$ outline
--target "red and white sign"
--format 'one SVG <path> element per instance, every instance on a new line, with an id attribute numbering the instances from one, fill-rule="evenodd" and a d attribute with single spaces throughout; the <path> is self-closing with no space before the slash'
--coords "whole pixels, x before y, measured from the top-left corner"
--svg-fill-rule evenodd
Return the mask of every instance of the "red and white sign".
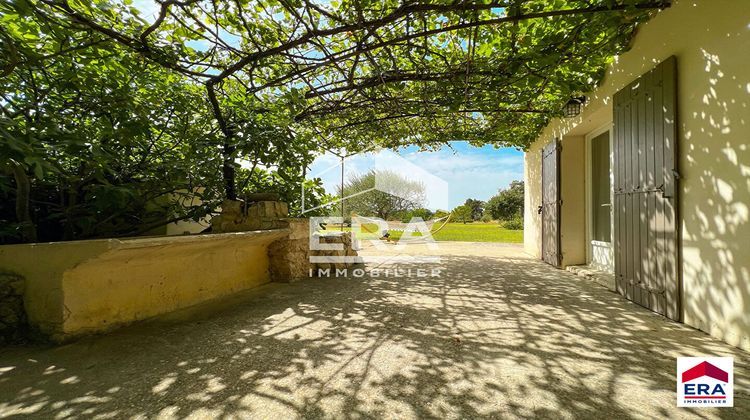
<path id="1" fill-rule="evenodd" d="M 677 407 L 733 407 L 733 358 L 729 357 L 677 357 Z"/>

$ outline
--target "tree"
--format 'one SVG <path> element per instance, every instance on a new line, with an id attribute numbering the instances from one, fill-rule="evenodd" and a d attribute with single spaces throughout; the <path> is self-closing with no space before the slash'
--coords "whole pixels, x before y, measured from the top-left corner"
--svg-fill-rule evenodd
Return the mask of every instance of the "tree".
<path id="1" fill-rule="evenodd" d="M 274 188 L 293 202 L 316 151 L 337 148 L 353 152 L 415 144 L 426 150 L 462 138 L 475 145 L 490 144 L 525 148 L 570 97 L 595 88 L 612 56 L 624 52 L 638 24 L 669 2 L 654 0 L 557 0 L 553 2 L 517 0 L 442 2 L 295 2 L 270 0 L 260 5 L 247 1 L 159 1 L 155 18 L 145 17 L 127 1 L 16 0 L 0 2 L 0 183 L 2 228 L 17 241 L 33 241 L 37 231 L 50 240 L 131 235 L 175 218 L 196 218 L 213 210 L 222 199 L 234 200 L 249 191 Z M 195 194 L 200 186 L 202 205 L 184 209 L 174 195 Z M 250 169 L 240 167 L 239 160 L 250 162 Z"/>
<path id="2" fill-rule="evenodd" d="M 506 220 L 510 220 L 516 217 L 521 217 L 523 212 L 524 204 L 524 181 L 512 181 L 507 189 L 499 190 L 498 194 L 490 198 L 487 203 L 485 211 L 489 212 L 493 219 Z"/>
<path id="3" fill-rule="evenodd" d="M 465 201 L 464 205 L 468 206 L 471 210 L 471 218 L 475 221 L 480 219 L 482 215 L 485 204 L 483 201 L 469 198 Z"/>
<path id="4" fill-rule="evenodd" d="M 413 210 L 405 212 L 400 218 L 402 222 L 406 223 L 410 222 L 414 218 L 420 218 L 424 221 L 430 220 L 433 216 L 433 212 L 431 210 L 424 208 L 418 208 Z"/>
<path id="5" fill-rule="evenodd" d="M 444 218 L 450 215 L 450 212 L 443 210 L 439 209 L 435 211 L 432 217 L 433 220 L 436 220 Z"/>
<path id="6" fill-rule="evenodd" d="M 98 34 L 156 64 L 195 81 L 203 88 L 221 138 L 222 172 L 227 199 L 236 197 L 236 167 L 234 161 L 243 136 L 243 112 L 237 112 L 236 102 L 249 104 L 244 114 L 269 112 L 280 103 L 290 119 L 314 131 L 333 146 L 368 147 L 374 143 L 392 148 L 409 142 L 427 146 L 460 138 L 480 144 L 489 142 L 526 148 L 552 115 L 559 115 L 562 106 L 572 95 L 593 89 L 611 57 L 625 50 L 638 24 L 648 18 L 650 11 L 668 7 L 670 2 L 654 0 L 558 0 L 553 2 L 518 0 L 443 2 L 347 2 L 342 3 L 270 1 L 256 7 L 246 0 L 205 2 L 193 0 L 160 2 L 158 17 L 151 22 L 138 15 L 138 9 L 106 0 L 84 2 L 18 0 L 25 6 L 22 12 L 78 31 Z M 205 45 L 199 49 L 191 48 L 190 43 Z"/>
<path id="7" fill-rule="evenodd" d="M 426 201 L 424 184 L 406 179 L 394 172 L 371 170 L 363 175 L 353 175 L 344 186 L 344 198 L 333 215 L 337 216 L 341 214 L 341 207 L 343 203 L 345 217 L 350 217 L 353 212 L 361 216 L 370 217 L 375 216 L 388 221 L 400 213 L 412 211 L 424 206 Z M 340 187 L 337 195 L 341 196 Z"/>
<path id="8" fill-rule="evenodd" d="M 22 0 L 0 5 L 0 77 L 3 81 L 0 95 L 0 243 L 67 240 L 139 235 L 178 220 L 197 220 L 214 211 L 224 197 L 223 156 L 218 146 L 223 140 L 200 84 L 114 44 L 108 37 L 96 32 L 59 24 L 33 12 L 38 4 Z M 238 188 L 241 192 L 276 191 L 289 203 L 292 214 L 299 210 L 300 183 L 308 181 L 307 203 L 318 204 L 324 192 L 319 180 L 305 180 L 305 169 L 315 157 L 309 132 L 291 130 L 284 113 L 269 109 L 264 113 L 248 113 L 243 96 L 235 96 L 231 115 L 243 125 L 237 133 L 236 156 L 245 158 L 252 168 L 239 171 Z"/>
<path id="9" fill-rule="evenodd" d="M 208 214 L 221 197 L 214 129 L 198 87 L 164 69 L 117 49 L 108 48 L 101 36 L 88 36 L 63 28 L 51 28 L 44 22 L 20 17 L 2 22 L 3 49 L 12 50 L 15 63 L 6 69 L 0 94 L 0 162 L 7 162 L 0 174 L 0 243 L 66 240 L 142 234 L 175 220 L 198 219 Z M 185 200 L 190 195 L 199 200 Z"/>
<path id="10" fill-rule="evenodd" d="M 472 221 L 472 208 L 466 205 L 462 205 L 453 209 L 452 214 L 453 219 L 459 221 L 463 222 L 464 224 L 468 221 Z"/>

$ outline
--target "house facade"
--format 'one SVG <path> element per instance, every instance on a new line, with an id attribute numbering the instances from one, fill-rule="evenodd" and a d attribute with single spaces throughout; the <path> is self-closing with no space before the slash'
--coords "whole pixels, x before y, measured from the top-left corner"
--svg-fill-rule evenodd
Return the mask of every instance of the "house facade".
<path id="1" fill-rule="evenodd" d="M 750 3 L 744 0 L 677 1 L 640 27 L 629 51 L 616 58 L 598 88 L 586 95 L 586 105 L 577 117 L 553 120 L 525 154 L 525 251 L 557 267 L 585 265 L 614 274 L 616 291 L 632 301 L 662 315 L 704 331 L 731 344 L 750 351 L 750 52 Z"/>

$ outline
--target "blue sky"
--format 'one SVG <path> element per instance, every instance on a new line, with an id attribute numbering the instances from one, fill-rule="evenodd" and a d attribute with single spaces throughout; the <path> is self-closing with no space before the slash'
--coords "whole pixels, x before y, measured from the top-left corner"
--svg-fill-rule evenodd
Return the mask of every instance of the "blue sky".
<path id="1" fill-rule="evenodd" d="M 523 152 L 510 148 L 496 149 L 490 146 L 478 148 L 470 146 L 465 142 L 451 142 L 452 148 L 444 147 L 434 152 L 419 152 L 415 146 L 400 150 L 398 154 L 412 164 L 447 182 L 448 190 L 447 204 L 452 208 L 462 204 L 468 198 L 486 200 L 497 193 L 498 189 L 507 187 L 512 180 L 523 180 Z M 338 157 L 327 154 L 317 158 L 308 172 L 311 177 L 320 177 L 328 193 L 335 193 L 341 177 Z M 387 154 L 392 153 L 387 151 L 353 156 L 345 160 L 345 179 L 356 173 L 363 173 L 375 167 L 380 161 L 393 161 Z M 398 165 L 389 165 L 387 169 L 399 172 Z M 436 207 L 445 207 L 443 202 Z M 428 204 L 432 209 L 437 206 Z"/>

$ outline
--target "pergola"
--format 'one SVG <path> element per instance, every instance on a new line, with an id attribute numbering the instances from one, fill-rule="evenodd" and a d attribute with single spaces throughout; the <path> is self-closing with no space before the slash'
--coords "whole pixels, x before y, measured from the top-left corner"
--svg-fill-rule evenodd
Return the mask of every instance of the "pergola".
<path id="1" fill-rule="evenodd" d="M 90 3 L 67 0 L 42 0 L 33 3 L 33 11 L 48 21 L 78 29 L 79 45 L 108 39 L 145 58 L 205 86 L 206 96 L 222 134 L 223 172 L 227 199 L 236 198 L 235 161 L 248 113 L 286 112 L 295 123 L 289 132 L 309 134 L 314 144 L 326 137 L 328 145 L 356 152 L 372 146 L 393 147 L 413 143 L 427 148 L 456 139 L 524 148 L 552 116 L 558 115 L 567 100 L 592 89 L 601 78 L 607 61 L 626 49 L 638 23 L 648 18 L 651 12 L 669 6 L 669 1 L 639 0 L 556 0 L 450 1 L 346 1 L 339 3 L 309 0 L 248 1 L 162 0 L 154 17 L 142 16 L 133 7 L 100 7 L 96 1 Z"/>

